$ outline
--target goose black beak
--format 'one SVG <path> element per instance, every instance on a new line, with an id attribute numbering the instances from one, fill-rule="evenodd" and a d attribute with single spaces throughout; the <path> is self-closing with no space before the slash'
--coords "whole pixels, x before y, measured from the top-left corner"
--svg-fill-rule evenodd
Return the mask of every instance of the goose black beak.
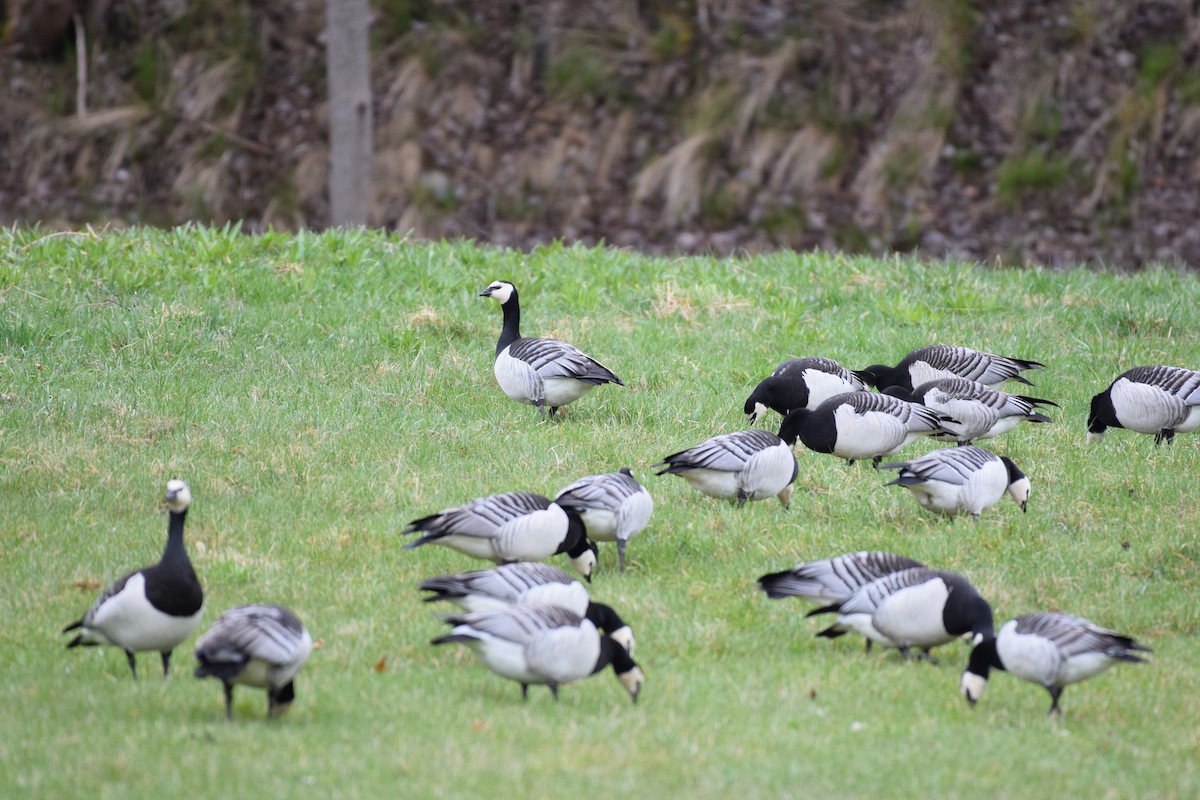
<path id="1" fill-rule="evenodd" d="M 490 288 L 489 288 L 480 293 L 479 296 L 484 297 L 490 297 L 492 293 Z"/>

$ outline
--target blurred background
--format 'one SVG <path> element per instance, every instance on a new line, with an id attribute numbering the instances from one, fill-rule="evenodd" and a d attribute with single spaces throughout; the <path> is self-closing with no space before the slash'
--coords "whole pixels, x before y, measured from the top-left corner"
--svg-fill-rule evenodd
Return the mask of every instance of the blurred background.
<path id="1" fill-rule="evenodd" d="M 63 226 L 241 222 L 243 230 L 319 228 L 342 221 L 330 208 L 330 116 L 331 106 L 325 59 L 334 5 L 362 18 L 371 111 L 367 223 L 425 237 L 467 237 L 520 248 L 555 239 L 681 253 L 823 248 L 872 253 L 899 251 L 1011 264 L 1087 262 L 1124 270 L 1152 263 L 1200 265 L 1200 4 L 1193 0 L 825 0 L 619 0 L 506 2 L 475 0 L 0 0 L 0 224 Z"/>

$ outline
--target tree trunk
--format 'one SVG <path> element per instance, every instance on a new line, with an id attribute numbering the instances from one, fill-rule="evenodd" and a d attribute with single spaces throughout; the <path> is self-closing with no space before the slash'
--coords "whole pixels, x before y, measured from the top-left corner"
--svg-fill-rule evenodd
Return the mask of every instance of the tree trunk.
<path id="1" fill-rule="evenodd" d="M 330 224 L 334 226 L 366 225 L 369 220 L 373 197 L 371 178 L 373 113 L 370 83 L 368 25 L 369 9 L 367 0 L 326 0 L 327 70 L 330 140 L 330 170 L 329 174 Z"/>

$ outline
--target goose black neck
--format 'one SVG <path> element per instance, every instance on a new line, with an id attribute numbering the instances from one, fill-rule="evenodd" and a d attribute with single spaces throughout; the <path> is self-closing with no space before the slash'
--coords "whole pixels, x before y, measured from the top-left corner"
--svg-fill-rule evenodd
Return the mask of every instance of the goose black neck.
<path id="1" fill-rule="evenodd" d="M 184 525 L 187 509 L 179 511 L 171 511 L 169 515 L 168 534 L 167 543 L 161 560 L 161 564 L 188 563 L 188 558 L 184 543 Z"/>
<path id="2" fill-rule="evenodd" d="M 519 329 L 520 319 L 520 309 L 517 291 L 514 287 L 507 302 L 502 304 L 503 320 L 502 330 L 496 346 L 496 352 L 497 356 L 506 348 L 521 337 Z"/>
<path id="3" fill-rule="evenodd" d="M 603 603 L 589 602 L 585 615 L 585 618 L 592 622 L 597 628 L 609 634 L 627 625 L 613 608 Z"/>
<path id="4" fill-rule="evenodd" d="M 999 659 L 996 640 L 990 637 L 985 639 L 972 649 L 966 671 L 986 679 L 989 675 L 991 669 L 1006 670 L 1003 664 Z"/>
<path id="5" fill-rule="evenodd" d="M 619 643 L 606 634 L 601 636 L 600 651 L 596 664 L 591 674 L 599 672 L 611 664 L 615 673 L 619 675 L 624 675 L 637 667 L 637 665 L 624 647 Z"/>

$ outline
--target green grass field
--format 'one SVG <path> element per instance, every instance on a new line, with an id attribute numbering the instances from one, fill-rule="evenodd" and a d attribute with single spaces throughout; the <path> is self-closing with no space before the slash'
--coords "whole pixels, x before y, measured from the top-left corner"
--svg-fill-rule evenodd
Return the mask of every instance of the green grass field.
<path id="1" fill-rule="evenodd" d="M 785 253 L 736 259 L 652 258 L 615 250 L 549 246 L 528 254 L 461 243 L 430 244 L 365 232 L 256 236 L 197 228 L 80 235 L 0 230 L 0 603 L 6 642 L 0 653 L 0 795 L 7 797 L 419 797 L 520 796 L 889 798 L 1194 797 L 1200 794 L 1199 435 L 1180 435 L 1170 449 L 1121 429 L 1091 448 L 1084 444 L 1087 400 L 1128 366 L 1163 363 L 1200 369 L 1200 282 L 1194 274 L 1163 270 L 1124 275 Z M 1025 426 L 985 445 L 1015 459 L 1034 481 L 1027 515 L 1007 499 L 976 522 L 930 516 L 884 474 L 800 449 L 796 499 L 787 513 L 773 500 L 736 509 L 647 468 L 666 454 L 744 425 L 740 407 L 753 385 L 787 356 L 826 355 L 856 369 L 937 341 L 1045 361 L 1030 393 L 1060 402 L 1053 425 Z M 609 672 L 563 690 L 558 706 L 537 686 L 523 705 L 518 686 L 487 671 L 464 648 L 428 646 L 444 629 L 415 589 L 422 577 L 484 565 L 441 547 L 402 551 L 407 520 L 490 493 L 520 489 L 552 494 L 579 476 L 629 465 L 656 498 L 655 518 L 629 546 L 630 570 L 617 574 L 615 548 L 605 544 L 591 591 L 634 625 L 647 682 L 635 706 Z M 1046 691 L 999 672 L 974 710 L 957 693 L 967 645 L 944 645 L 938 665 L 904 661 L 894 652 L 863 653 L 858 637 L 820 640 L 802 602 L 770 601 L 753 587 L 761 573 L 866 547 L 893 550 L 966 575 L 992 603 L 998 622 L 1035 609 L 1064 609 L 1136 637 L 1155 650 L 1151 665 L 1123 665 L 1064 692 L 1065 719 L 1048 719 Z M 58 629 L 79 616 L 108 581 L 159 558 L 167 526 L 159 498 L 172 475 L 191 483 L 187 544 L 208 595 L 204 627 L 235 603 L 278 602 L 296 610 L 318 641 L 289 716 L 268 722 L 263 692 L 238 689 L 232 725 L 225 723 L 219 683 L 192 679 L 192 639 L 177 650 L 169 682 L 156 679 L 157 655 L 143 654 L 136 685 L 119 649 L 66 650 Z M 601 386 L 551 423 L 502 396 L 491 373 L 500 308 L 476 294 L 497 277 L 521 288 L 524 333 L 570 340 L 620 374 L 629 388 Z M 935 445 L 921 441 L 902 453 L 914 457 Z"/>

